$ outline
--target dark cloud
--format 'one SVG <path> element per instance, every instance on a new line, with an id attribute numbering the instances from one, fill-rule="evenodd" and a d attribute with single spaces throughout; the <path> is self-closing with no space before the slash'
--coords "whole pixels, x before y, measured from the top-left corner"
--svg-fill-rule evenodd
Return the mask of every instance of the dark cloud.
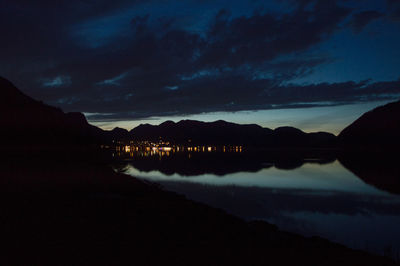
<path id="1" fill-rule="evenodd" d="M 138 4 L 146 2 L 146 0 L 119 0 L 115 1 L 101 0 L 76 0 L 72 1 L 66 0 L 38 0 L 34 1 L 26 0 L 15 0 L 11 1 L 5 1 L 6 10 L 24 12 L 22 13 L 39 12 L 53 18 L 61 17 L 60 18 L 74 21 L 94 16 L 100 16 L 108 13 L 114 10 L 125 8 L 134 4 Z"/>
<path id="2" fill-rule="evenodd" d="M 101 111 L 108 114 L 94 116 L 90 119 L 138 119 L 153 116 L 179 115 L 192 114 L 204 112 L 231 111 L 253 110 L 326 106 L 374 101 L 379 100 L 388 100 L 400 97 L 400 81 L 371 83 L 370 81 L 336 83 L 332 84 L 326 83 L 300 86 L 291 84 L 285 86 L 276 84 L 273 80 L 248 80 L 244 77 L 234 76 L 219 77 L 224 82 L 216 83 L 210 77 L 193 80 L 185 84 L 183 88 L 172 91 L 165 90 L 160 93 L 162 100 L 151 101 L 151 95 L 145 94 L 130 98 L 118 98 L 108 106 L 98 107 L 98 103 L 89 101 L 78 103 L 76 107 L 84 105 L 90 107 L 89 112 Z M 127 111 L 129 106 L 135 106 L 134 112 Z M 151 108 L 147 107 L 150 102 Z M 223 86 L 217 84 L 224 84 Z"/>
<path id="3" fill-rule="evenodd" d="M 371 10 L 372 11 L 364 11 L 353 15 L 352 19 L 350 23 L 350 24 L 352 28 L 355 33 L 360 33 L 364 28 L 366 26 L 371 22 L 379 18 L 383 17 L 383 14 L 379 12 Z"/>
<path id="4" fill-rule="evenodd" d="M 393 21 L 399 22 L 400 20 L 400 1 L 398 0 L 387 0 L 387 5 L 389 16 Z"/>
<path id="5" fill-rule="evenodd" d="M 318 67 L 334 60 L 330 54 L 318 52 L 316 48 L 343 27 L 353 10 L 335 1 L 315 1 L 297 0 L 292 10 L 279 13 L 261 9 L 245 15 L 224 9 L 218 9 L 204 22 L 195 21 L 162 11 L 154 12 L 145 8 L 138 14 L 133 6 L 149 2 L 143 1 L 65 1 L 37 1 L 18 0 L 8 1 L 6 8 L 0 10 L 0 27 L 2 38 L 0 45 L 0 74 L 10 79 L 28 94 L 69 111 L 79 111 L 97 113 L 113 113 L 107 118 L 142 118 L 154 115 L 189 114 L 212 111 L 227 111 L 250 110 L 307 105 L 312 106 L 324 102 L 334 104 L 380 98 L 382 93 L 392 94 L 400 91 L 392 85 L 399 83 L 369 84 L 351 82 L 346 83 L 307 85 L 289 85 L 291 80 L 309 75 Z M 375 10 L 353 14 L 352 29 L 360 29 L 379 16 Z M 194 31 L 187 25 L 187 21 L 199 23 Z M 205 1 L 192 1 L 197 4 Z"/>
<path id="6" fill-rule="evenodd" d="M 390 15 L 390 18 L 394 21 L 399 22 L 400 20 L 400 5 L 392 11 Z"/>
<path id="7" fill-rule="evenodd" d="M 225 66 L 234 67 L 245 64 L 261 64 L 267 60 L 271 60 L 279 56 L 297 52 L 303 51 L 320 42 L 332 34 L 338 27 L 340 22 L 350 13 L 349 9 L 341 7 L 330 1 L 317 1 L 311 10 L 306 10 L 299 8 L 292 13 L 277 17 L 268 13 L 261 14 L 257 13 L 250 17 L 242 17 L 231 19 L 228 12 L 224 10 L 220 11 L 217 15 L 209 33 L 207 46 L 199 61 L 201 65 L 210 66 Z"/>
<path id="8" fill-rule="evenodd" d="M 387 3 L 389 7 L 394 7 L 392 6 L 399 5 L 400 4 L 400 0 L 387 0 Z"/>

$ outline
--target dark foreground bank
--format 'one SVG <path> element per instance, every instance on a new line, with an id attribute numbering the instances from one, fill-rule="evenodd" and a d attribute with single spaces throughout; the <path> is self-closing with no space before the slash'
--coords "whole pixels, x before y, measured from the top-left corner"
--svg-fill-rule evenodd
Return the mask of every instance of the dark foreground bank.
<path id="1" fill-rule="evenodd" d="M 117 174 L 101 160 L 87 160 L 85 153 L 79 156 L 56 153 L 51 156 L 28 155 L 15 157 L 10 155 L 4 157 L 1 162 L 2 177 L 0 183 L 1 206 L 0 233 L 4 246 L 0 260 L 1 265 L 202 265 L 395 265 L 390 259 L 372 255 L 364 252 L 352 250 L 319 238 L 307 238 L 279 231 L 275 226 L 262 222 L 247 223 L 216 209 L 190 201 L 179 195 L 163 191 L 157 187 L 122 174 Z"/>

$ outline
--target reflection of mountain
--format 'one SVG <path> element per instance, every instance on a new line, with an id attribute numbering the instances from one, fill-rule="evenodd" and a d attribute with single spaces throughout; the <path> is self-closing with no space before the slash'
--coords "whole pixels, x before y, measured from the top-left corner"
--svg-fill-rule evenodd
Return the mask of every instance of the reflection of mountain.
<path id="1" fill-rule="evenodd" d="M 389 154 L 375 153 L 344 153 L 339 156 L 339 160 L 345 167 L 351 171 L 366 183 L 374 186 L 380 189 L 393 193 L 400 194 L 400 166 L 398 160 L 398 156 Z"/>
<path id="2" fill-rule="evenodd" d="M 334 144 L 336 138 L 332 134 L 323 132 L 313 133 L 306 133 L 298 129 L 290 127 L 283 127 L 273 130 L 255 125 L 241 125 L 223 121 L 209 122 L 204 122 L 188 120 L 184 120 L 177 123 L 170 121 L 165 122 L 157 126 L 147 124 L 139 126 L 131 130 L 130 135 L 137 140 L 147 140 L 158 141 L 160 137 L 171 142 L 181 144 L 206 145 L 242 145 L 256 147 L 289 147 L 293 148 L 300 147 L 327 147 Z"/>
<path id="3" fill-rule="evenodd" d="M 400 148 L 400 101 L 396 101 L 376 108 L 364 114 L 340 133 L 338 138 L 345 151 L 340 155 L 339 159 L 342 164 L 365 182 L 381 189 L 394 193 L 400 193 L 400 168 L 398 163 L 396 151 Z M 355 150 L 362 150 L 362 152 L 355 152 Z"/>
<path id="4" fill-rule="evenodd" d="M 1 98 L 0 96 L 0 122 L 3 129 L 2 132 L 2 145 L 16 146 L 21 145 L 33 146 L 38 145 L 50 145 L 66 146 L 72 144 L 76 144 L 93 143 L 102 132 L 102 130 L 88 124 L 83 114 L 79 113 L 63 113 L 60 109 L 46 105 L 27 96 L 21 92 L 10 82 L 0 77 Z"/>
<path id="5" fill-rule="evenodd" d="M 138 170 L 147 172 L 152 171 L 159 171 L 167 175 L 171 175 L 175 173 L 185 176 L 193 176 L 205 174 L 214 174 L 219 176 L 223 176 L 231 173 L 242 172 L 256 172 L 273 166 L 280 169 L 293 169 L 302 166 L 305 162 L 322 163 L 327 163 L 335 161 L 335 155 L 327 153 L 322 154 L 302 153 L 298 152 L 294 153 L 245 153 L 218 153 L 190 153 L 177 153 L 160 159 L 158 156 L 148 157 L 132 156 L 134 157 L 129 163 Z"/>
<path id="6" fill-rule="evenodd" d="M 392 103 L 379 107 L 366 113 L 341 132 L 339 136 L 339 140 L 348 147 L 375 148 L 400 148 L 400 101 Z"/>

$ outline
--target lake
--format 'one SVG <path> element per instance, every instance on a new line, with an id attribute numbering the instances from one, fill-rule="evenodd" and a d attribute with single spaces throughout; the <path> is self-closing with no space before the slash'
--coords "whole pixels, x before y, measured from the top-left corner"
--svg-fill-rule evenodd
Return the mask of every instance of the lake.
<path id="1" fill-rule="evenodd" d="M 264 153 L 245 153 L 239 152 L 228 153 L 216 152 L 184 152 L 178 153 L 152 152 L 148 153 L 132 152 L 115 169 L 135 177 L 160 184 L 164 189 L 182 194 L 190 199 L 222 209 L 229 213 L 247 220 L 263 220 L 276 225 L 282 230 L 298 233 L 307 236 L 319 236 L 350 247 L 398 258 L 400 247 L 400 203 L 398 165 L 379 159 L 387 164 L 380 165 L 376 157 L 361 158 L 362 156 L 343 156 L 340 161 L 334 156 L 323 154 L 292 153 L 288 154 L 263 152 Z"/>

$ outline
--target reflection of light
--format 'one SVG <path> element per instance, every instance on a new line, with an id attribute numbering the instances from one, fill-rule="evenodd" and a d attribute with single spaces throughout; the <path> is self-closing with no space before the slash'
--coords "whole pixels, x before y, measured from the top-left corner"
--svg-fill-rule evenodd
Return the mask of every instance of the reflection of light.
<path id="1" fill-rule="evenodd" d="M 152 147 L 152 150 L 155 151 L 157 150 L 157 147 Z"/>
<path id="2" fill-rule="evenodd" d="M 171 147 L 160 147 L 160 150 L 169 151 L 173 150 L 172 149 Z"/>
<path id="3" fill-rule="evenodd" d="M 127 153 L 130 152 L 130 146 L 125 146 L 125 150 Z"/>

